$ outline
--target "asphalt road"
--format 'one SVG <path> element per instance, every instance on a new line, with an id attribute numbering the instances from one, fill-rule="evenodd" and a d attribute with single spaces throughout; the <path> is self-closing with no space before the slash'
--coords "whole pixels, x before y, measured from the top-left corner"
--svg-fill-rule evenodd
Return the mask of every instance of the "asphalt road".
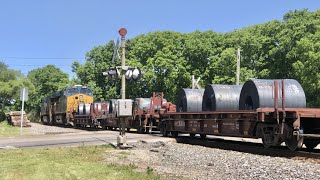
<path id="1" fill-rule="evenodd" d="M 117 144 L 117 137 L 120 133 L 116 131 L 91 131 L 89 132 L 84 132 L 72 133 L 49 135 L 25 136 L 4 138 L 0 138 L 0 149 L 20 148 L 41 147 L 54 147 L 75 146 L 98 145 L 108 144 L 112 143 L 113 144 Z M 133 143 L 142 140 L 148 142 L 162 141 L 166 142 L 170 141 L 174 141 L 176 139 L 162 137 L 159 135 L 142 134 L 130 133 L 126 133 L 127 139 L 127 143 Z"/>

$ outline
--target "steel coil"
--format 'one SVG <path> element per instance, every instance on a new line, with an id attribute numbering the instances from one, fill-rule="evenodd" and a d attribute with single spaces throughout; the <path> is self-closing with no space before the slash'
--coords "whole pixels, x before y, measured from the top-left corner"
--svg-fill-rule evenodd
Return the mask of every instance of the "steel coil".
<path id="1" fill-rule="evenodd" d="M 118 102 L 117 101 L 119 100 L 115 99 L 110 99 L 109 104 L 109 114 L 113 114 L 116 115 L 117 111 L 117 106 Z"/>
<path id="2" fill-rule="evenodd" d="M 102 107 L 102 103 L 100 102 L 94 102 L 93 107 L 95 111 L 95 112 L 100 113 L 101 113 Z"/>
<path id="3" fill-rule="evenodd" d="M 135 103 L 137 107 L 137 108 L 142 109 L 150 109 L 151 98 L 137 98 L 135 99 Z M 154 109 L 158 110 L 162 107 L 158 106 L 155 106 Z M 167 102 L 166 98 L 165 100 L 164 98 L 162 101 L 163 104 Z"/>
<path id="4" fill-rule="evenodd" d="M 207 85 L 204 92 L 202 104 L 202 110 L 205 111 L 218 111 L 239 110 L 239 99 L 242 86 L 243 85 L 217 85 L 213 84 L 211 85 Z"/>
<path id="5" fill-rule="evenodd" d="M 239 107 L 242 110 L 254 109 L 266 107 L 274 107 L 274 96 L 275 98 L 274 91 L 274 80 L 268 79 L 253 79 L 247 81 L 243 86 L 240 96 Z M 306 108 L 306 100 L 304 91 L 299 82 L 293 79 L 284 79 L 284 89 L 285 107 L 290 108 Z M 278 107 L 282 107 L 282 84 L 281 80 L 278 80 L 279 85 L 278 86 Z"/>
<path id="6" fill-rule="evenodd" d="M 90 115 L 91 108 L 91 104 L 86 104 L 84 105 L 85 109 L 85 114 L 83 115 Z"/>
<path id="7" fill-rule="evenodd" d="M 188 89 L 182 88 L 178 94 L 176 105 L 177 112 L 201 112 L 202 110 L 202 102 L 204 89 Z"/>
<path id="8" fill-rule="evenodd" d="M 135 99 L 135 103 L 136 103 L 138 108 L 141 109 L 148 109 L 150 108 L 151 98 L 137 98 Z"/>
<path id="9" fill-rule="evenodd" d="M 84 115 L 85 110 L 84 109 L 84 104 L 83 103 L 79 103 L 78 106 L 78 115 Z"/>

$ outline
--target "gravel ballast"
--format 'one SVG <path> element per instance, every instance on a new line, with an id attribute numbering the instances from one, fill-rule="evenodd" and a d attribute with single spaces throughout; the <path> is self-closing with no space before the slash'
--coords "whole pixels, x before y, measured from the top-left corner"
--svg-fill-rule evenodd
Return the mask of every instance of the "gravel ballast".
<path id="1" fill-rule="evenodd" d="M 141 170 L 153 168 L 152 169 L 167 179 L 240 179 L 320 179 L 320 164 L 306 161 L 295 160 L 287 158 L 266 156 L 228 150 L 224 150 L 215 148 L 211 148 L 200 146 L 175 143 L 165 143 L 161 142 L 151 143 L 141 142 L 133 144 L 133 148 L 129 150 L 113 150 L 113 156 L 107 156 L 106 162 L 111 163 L 130 164 L 134 164 Z M 127 152 L 126 158 L 123 157 L 123 151 Z M 119 152 L 122 156 L 116 156 Z"/>
<path id="2" fill-rule="evenodd" d="M 45 125 L 37 123 L 30 123 L 31 126 L 29 127 L 24 127 L 25 131 L 24 132 L 25 135 L 33 135 L 50 134 L 55 134 L 70 133 L 83 132 L 84 130 L 79 129 L 75 129 L 71 127 L 63 127 L 53 126 Z"/>

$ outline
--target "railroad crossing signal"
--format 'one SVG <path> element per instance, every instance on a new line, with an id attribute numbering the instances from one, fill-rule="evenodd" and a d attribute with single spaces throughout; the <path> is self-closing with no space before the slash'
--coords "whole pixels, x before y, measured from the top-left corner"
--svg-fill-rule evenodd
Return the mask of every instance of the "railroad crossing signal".
<path id="1" fill-rule="evenodd" d="M 116 66 L 118 67 L 113 67 L 108 69 L 108 71 L 101 73 L 105 76 L 107 76 L 113 78 L 118 78 L 121 74 L 119 70 L 120 68 L 125 75 L 125 78 L 128 80 L 138 80 L 141 76 L 144 73 L 139 69 L 141 68 L 135 67 L 136 68 L 125 66 Z"/>
<path id="2" fill-rule="evenodd" d="M 113 78 L 118 78 L 120 75 L 120 73 L 117 67 L 112 67 L 114 68 L 109 68 L 108 71 L 101 73 L 105 76 L 107 76 Z"/>
<path id="3" fill-rule="evenodd" d="M 130 67 L 125 65 L 125 35 L 127 34 L 127 30 L 124 28 L 119 29 L 119 33 L 121 36 L 121 45 L 122 51 L 121 56 L 121 66 L 112 67 L 108 69 L 108 71 L 101 73 L 105 76 L 108 76 L 112 78 L 121 76 L 121 97 L 122 97 L 120 102 L 124 101 L 124 107 L 126 107 L 126 104 L 127 100 L 125 99 L 125 95 L 126 79 L 130 79 L 135 80 L 139 79 L 142 74 L 140 68 L 134 67 Z M 117 138 L 117 143 L 119 147 L 125 147 L 127 146 L 126 142 L 125 129 L 125 123 L 129 116 L 122 116 L 124 117 L 120 117 L 120 125 L 119 130 L 120 134 Z M 115 59 L 116 58 L 120 59 L 119 53 L 118 51 L 119 41 L 115 42 L 114 43 L 114 52 L 112 60 L 113 63 Z M 127 108 L 120 108 L 119 111 L 121 110 L 122 111 Z M 121 68 L 121 74 L 119 71 Z M 132 110 L 132 107 L 128 109 Z"/>
<path id="4" fill-rule="evenodd" d="M 131 80 L 137 80 L 141 77 L 142 73 L 140 69 L 141 68 L 135 67 L 137 68 L 130 68 L 126 71 L 125 75 L 127 80 L 133 79 Z"/>
<path id="5" fill-rule="evenodd" d="M 114 39 L 113 43 L 114 51 L 112 59 L 112 63 L 114 63 L 115 60 L 120 60 L 120 56 L 118 50 L 119 44 L 119 40 L 118 38 L 116 42 Z"/>

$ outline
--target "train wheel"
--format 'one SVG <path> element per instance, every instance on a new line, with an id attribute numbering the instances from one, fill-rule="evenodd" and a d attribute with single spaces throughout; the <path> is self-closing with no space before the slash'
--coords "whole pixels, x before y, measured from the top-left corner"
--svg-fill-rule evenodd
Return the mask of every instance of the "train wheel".
<path id="1" fill-rule="evenodd" d="M 303 131 L 304 130 L 299 130 L 297 135 L 293 135 L 293 133 L 289 138 L 288 137 L 285 141 L 286 146 L 292 151 L 298 150 L 301 149 L 302 146 L 304 142 L 304 140 L 303 136 L 299 136 L 300 132 L 302 135 Z"/>
<path id="2" fill-rule="evenodd" d="M 167 137 L 169 133 L 168 132 L 165 127 L 164 129 L 163 127 L 162 133 L 163 137 Z"/>
<path id="3" fill-rule="evenodd" d="M 146 132 L 144 127 L 138 127 L 138 130 L 137 128 L 138 133 L 142 134 Z"/>
<path id="4" fill-rule="evenodd" d="M 195 134 L 194 133 L 190 133 L 190 137 L 193 137 L 191 138 L 195 137 Z"/>
<path id="5" fill-rule="evenodd" d="M 307 149 L 310 150 L 314 149 L 319 143 L 318 141 L 307 141 L 307 139 L 304 143 Z"/>
<path id="6" fill-rule="evenodd" d="M 268 144 L 264 136 L 262 136 L 262 143 L 265 149 L 266 148 L 270 148 L 271 146 L 272 145 Z"/>
<path id="7" fill-rule="evenodd" d="M 167 137 L 169 133 L 167 130 L 167 128 L 166 124 L 161 124 L 160 129 L 161 134 L 162 132 L 163 137 Z"/>
<path id="8" fill-rule="evenodd" d="M 171 133 L 172 137 L 176 138 L 176 136 L 177 138 L 179 133 L 175 131 L 174 131 L 172 132 Z"/>
<path id="9" fill-rule="evenodd" d="M 261 140 L 262 138 L 262 143 L 265 148 L 270 148 L 272 146 L 281 146 L 281 143 L 284 141 L 281 141 L 279 137 L 274 134 L 270 135 L 271 134 L 267 135 L 263 134 Z"/>
<path id="10" fill-rule="evenodd" d="M 150 133 L 150 127 L 147 127 L 146 129 L 146 133 Z"/>
<path id="11" fill-rule="evenodd" d="M 73 128 L 77 129 L 78 127 L 79 129 L 79 125 L 74 122 L 73 123 Z"/>

